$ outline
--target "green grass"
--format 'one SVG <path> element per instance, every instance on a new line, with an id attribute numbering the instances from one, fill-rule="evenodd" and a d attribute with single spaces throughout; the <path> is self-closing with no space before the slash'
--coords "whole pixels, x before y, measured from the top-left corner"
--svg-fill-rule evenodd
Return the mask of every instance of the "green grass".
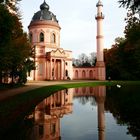
<path id="1" fill-rule="evenodd" d="M 101 85 L 110 86 L 118 84 L 123 85 L 140 85 L 140 81 L 110 81 L 112 82 L 104 81 L 94 81 L 92 82 L 72 83 L 56 85 L 46 86 L 29 91 L 24 93 L 18 94 L 9 98 L 5 100 L 0 102 L 0 119 L 3 120 L 3 118 L 6 122 L 2 121 L 2 128 L 7 127 L 7 121 L 7 120 L 11 120 L 12 122 L 13 123 L 22 118 L 30 112 L 33 111 L 34 107 L 45 98 L 58 91 L 69 88 L 86 87 L 100 86 Z M 9 125 L 11 123 L 10 121 Z M 5 125 L 6 123 L 6 127 Z M 8 119 L 5 119 L 6 118 Z"/>

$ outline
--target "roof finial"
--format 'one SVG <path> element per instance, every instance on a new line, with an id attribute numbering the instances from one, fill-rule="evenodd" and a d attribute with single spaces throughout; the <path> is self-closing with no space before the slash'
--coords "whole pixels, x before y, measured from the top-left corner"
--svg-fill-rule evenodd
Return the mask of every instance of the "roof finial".
<path id="1" fill-rule="evenodd" d="M 46 10 L 44 9 L 49 10 L 49 5 L 47 4 L 45 0 L 44 0 L 43 4 L 40 5 L 40 9 L 42 10 Z"/>
<path id="2" fill-rule="evenodd" d="M 101 6 L 103 6 L 102 2 L 103 1 L 99 0 L 96 6 L 96 7 Z"/>

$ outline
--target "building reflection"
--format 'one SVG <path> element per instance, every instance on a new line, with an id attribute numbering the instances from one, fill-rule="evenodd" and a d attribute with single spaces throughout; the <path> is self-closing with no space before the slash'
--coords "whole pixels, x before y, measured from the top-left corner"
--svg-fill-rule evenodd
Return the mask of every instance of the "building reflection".
<path id="1" fill-rule="evenodd" d="M 66 90 L 60 91 L 52 95 L 45 99 L 39 104 L 37 105 L 35 109 L 34 116 L 35 124 L 33 129 L 34 129 L 31 137 L 35 140 L 59 140 L 61 139 L 60 132 L 60 118 L 61 118 L 66 114 L 72 113 L 72 105 L 73 93 L 72 95 L 69 89 L 69 93 L 67 89 Z"/>
<path id="2" fill-rule="evenodd" d="M 105 86 L 102 86 L 98 87 L 86 87 L 82 88 L 68 89 L 61 91 L 58 92 L 45 99 L 39 104 L 36 107 L 33 115 L 35 123 L 32 133 L 32 139 L 37 140 L 59 140 L 61 139 L 60 132 L 60 119 L 65 115 L 72 113 L 73 99 L 74 98 L 85 97 L 89 96 L 93 96 L 95 99 L 97 104 L 98 116 L 98 128 L 99 140 L 105 140 L 105 122 L 104 105 L 106 93 L 106 88 Z"/>

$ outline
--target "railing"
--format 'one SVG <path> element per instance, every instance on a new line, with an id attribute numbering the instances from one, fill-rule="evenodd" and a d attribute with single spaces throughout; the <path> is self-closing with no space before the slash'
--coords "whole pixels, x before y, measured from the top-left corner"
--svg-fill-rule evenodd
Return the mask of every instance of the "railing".
<path id="1" fill-rule="evenodd" d="M 105 15 L 104 17 L 104 13 L 103 15 L 102 12 L 100 13 L 96 13 L 98 14 L 94 17 L 97 19 L 100 18 L 104 19 Z"/>

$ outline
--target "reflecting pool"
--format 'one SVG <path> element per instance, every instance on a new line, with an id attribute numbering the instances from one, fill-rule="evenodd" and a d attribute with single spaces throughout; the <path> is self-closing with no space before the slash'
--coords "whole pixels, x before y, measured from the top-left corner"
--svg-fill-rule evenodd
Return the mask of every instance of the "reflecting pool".
<path id="1" fill-rule="evenodd" d="M 98 87 L 86 87 L 70 89 L 66 89 L 53 94 L 39 103 L 29 115 L 26 115 L 19 125 L 23 126 L 14 134 L 9 138 L 22 140 L 58 140 L 62 139 L 63 140 L 136 140 L 140 139 L 140 95 L 140 90 L 138 86 L 134 86 L 124 87 L 118 88 L 117 86 L 111 87 L 100 86 Z"/>

